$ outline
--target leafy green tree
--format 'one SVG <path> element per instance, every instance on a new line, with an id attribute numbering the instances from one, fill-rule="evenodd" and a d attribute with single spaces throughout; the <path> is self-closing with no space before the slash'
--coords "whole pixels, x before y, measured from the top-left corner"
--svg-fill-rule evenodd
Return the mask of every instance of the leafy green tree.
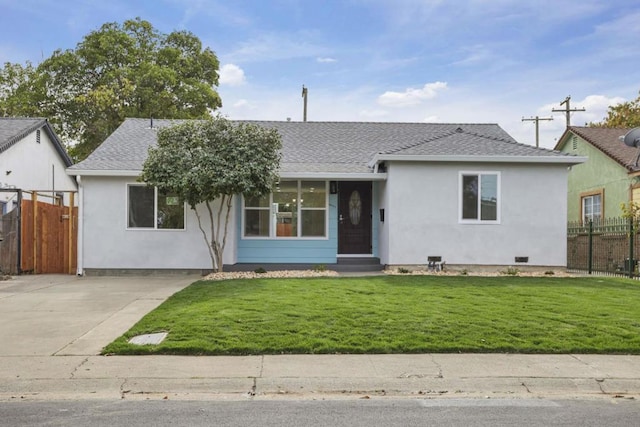
<path id="1" fill-rule="evenodd" d="M 589 126 L 594 127 L 619 128 L 632 128 L 640 126 L 640 95 L 634 100 L 609 107 L 607 115 L 601 122 L 589 123 Z"/>
<path id="2" fill-rule="evenodd" d="M 244 123 L 234 123 L 219 116 L 208 120 L 189 121 L 159 130 L 157 146 L 150 149 L 148 157 L 144 164 L 141 180 L 151 186 L 156 186 L 160 192 L 175 194 L 193 210 L 197 218 L 199 227 L 206 242 L 214 271 L 223 271 L 223 255 L 227 237 L 233 197 L 238 194 L 248 197 L 259 197 L 269 193 L 277 182 L 280 158 L 281 138 L 276 130 L 263 128 L 254 124 Z M 197 207 L 202 204 L 206 207 L 210 228 L 208 233 Z"/>
<path id="3" fill-rule="evenodd" d="M 31 63 L 28 62 L 23 66 L 19 64 L 5 63 L 0 70 L 0 116 L 23 116 L 30 115 L 30 98 L 29 83 L 33 78 L 35 70 Z"/>
<path id="4" fill-rule="evenodd" d="M 107 23 L 85 36 L 75 49 L 57 50 L 34 69 L 31 65 L 5 64 L 0 74 L 0 98 L 0 111 L 4 115 L 34 115 L 47 117 L 60 137 L 67 142 L 76 142 L 69 151 L 78 160 L 85 158 L 128 117 L 145 117 L 181 119 L 204 118 L 221 105 L 221 101 L 214 87 L 218 84 L 219 61 L 213 51 L 203 47 L 199 39 L 190 32 L 176 31 L 166 35 L 159 32 L 148 22 L 138 18 L 122 23 Z"/>

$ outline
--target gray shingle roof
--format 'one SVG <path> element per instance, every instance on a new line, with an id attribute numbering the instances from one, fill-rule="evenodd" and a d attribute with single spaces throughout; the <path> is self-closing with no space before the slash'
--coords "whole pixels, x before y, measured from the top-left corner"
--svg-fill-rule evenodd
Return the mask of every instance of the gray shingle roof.
<path id="1" fill-rule="evenodd" d="M 268 128 L 276 128 L 280 134 L 283 142 L 281 171 L 293 173 L 318 172 L 345 173 L 367 173 L 373 170 L 367 165 L 377 153 L 392 155 L 471 156 L 540 156 L 563 157 L 565 153 L 538 148 L 518 143 L 496 124 L 465 124 L 329 122 L 247 121 Z M 149 147 L 156 144 L 156 129 L 181 122 L 177 120 L 153 120 L 154 129 L 150 129 L 150 119 L 128 119 L 85 160 L 74 166 L 69 170 L 127 170 L 136 171 L 141 170 Z"/>
<path id="2" fill-rule="evenodd" d="M 62 144 L 55 134 L 53 130 L 45 118 L 24 118 L 0 117 L 0 154 L 8 149 L 23 139 L 28 135 L 37 130 L 43 128 L 53 143 L 55 148 L 63 160 L 66 166 L 70 166 L 73 163 Z"/>

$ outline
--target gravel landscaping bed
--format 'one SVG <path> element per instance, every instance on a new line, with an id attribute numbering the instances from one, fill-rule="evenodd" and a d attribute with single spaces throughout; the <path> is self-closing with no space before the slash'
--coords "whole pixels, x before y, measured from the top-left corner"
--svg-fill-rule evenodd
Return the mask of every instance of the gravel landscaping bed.
<path id="1" fill-rule="evenodd" d="M 219 280 L 240 279 L 263 278 L 290 278 L 313 277 L 334 277 L 339 275 L 337 272 L 329 270 L 322 271 L 302 270 L 284 270 L 282 271 L 270 271 L 262 273 L 252 272 L 228 272 L 212 273 L 202 278 L 201 280 Z"/>
<path id="2" fill-rule="evenodd" d="M 475 276 L 486 277 L 509 276 L 538 277 L 575 277 L 577 276 L 560 270 L 538 271 L 527 271 L 511 270 L 507 269 L 499 271 L 456 271 L 452 270 L 448 271 L 418 270 L 409 271 L 399 268 L 392 268 L 380 272 L 380 274 L 393 275 L 423 275 L 446 276 Z M 339 276 L 338 272 L 330 270 L 321 271 L 305 270 L 285 270 L 281 271 L 268 271 L 263 273 L 251 272 L 229 272 L 211 273 L 200 280 L 220 280 L 241 279 L 264 278 L 293 278 L 316 277 L 334 277 Z"/>

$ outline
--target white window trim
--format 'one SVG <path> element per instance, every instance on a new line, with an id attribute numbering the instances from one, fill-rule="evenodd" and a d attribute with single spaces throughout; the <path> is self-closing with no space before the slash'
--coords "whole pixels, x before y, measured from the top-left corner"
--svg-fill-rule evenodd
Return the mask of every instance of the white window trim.
<path id="1" fill-rule="evenodd" d="M 186 203 L 183 201 L 184 221 L 184 227 L 181 229 L 173 229 L 157 228 L 158 203 L 158 191 L 157 187 L 154 187 L 154 227 L 129 227 L 129 187 L 136 186 L 146 187 L 146 184 L 131 183 L 127 183 L 125 191 L 125 229 L 128 231 L 146 231 L 169 232 L 183 232 L 187 230 L 187 218 Z"/>
<path id="2" fill-rule="evenodd" d="M 463 224 L 474 224 L 495 225 L 501 223 L 501 206 L 502 202 L 501 185 L 501 171 L 474 171 L 459 171 L 458 188 L 458 223 Z M 481 175 L 497 175 L 497 186 L 496 190 L 497 194 L 496 213 L 496 220 L 468 219 L 463 219 L 463 177 L 474 175 L 479 176 L 478 201 L 478 215 L 480 218 L 481 212 Z"/>
<path id="3" fill-rule="evenodd" d="M 280 237 L 276 236 L 276 228 L 273 220 L 276 213 L 274 209 L 273 197 L 273 193 L 269 193 L 269 208 L 264 207 L 260 208 L 249 207 L 249 209 L 264 210 L 269 210 L 271 219 L 269 225 L 269 236 L 247 236 L 245 233 L 245 217 L 246 211 L 245 198 L 241 196 L 242 202 L 241 228 L 242 228 L 241 238 L 247 240 L 269 240 L 280 241 L 327 240 L 329 239 L 329 216 L 330 212 L 329 197 L 329 181 L 323 181 L 325 185 L 325 208 L 304 208 L 298 204 L 297 227 L 298 232 L 301 233 L 302 228 L 302 211 L 305 210 L 309 211 L 316 210 L 325 212 L 325 236 L 302 236 Z M 298 194 L 299 196 L 301 192 L 302 181 L 314 181 L 311 179 L 305 179 L 293 180 L 285 180 L 287 181 L 296 181 Z"/>

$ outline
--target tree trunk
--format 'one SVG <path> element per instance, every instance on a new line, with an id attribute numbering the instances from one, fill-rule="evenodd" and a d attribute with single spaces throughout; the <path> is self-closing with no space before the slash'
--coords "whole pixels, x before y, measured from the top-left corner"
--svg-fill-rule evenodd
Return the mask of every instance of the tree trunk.
<path id="1" fill-rule="evenodd" d="M 217 272 L 216 262 L 216 257 L 214 253 L 212 245 L 209 240 L 207 233 L 203 227 L 200 215 L 197 210 L 195 206 L 190 206 L 194 212 L 197 218 L 199 228 L 201 231 L 207 247 L 209 255 L 211 259 L 212 265 L 212 271 Z M 210 215 L 211 222 L 213 220 L 212 216 Z M 211 210 L 209 208 L 210 213 L 211 215 Z"/>
<path id="2" fill-rule="evenodd" d="M 195 213 L 198 221 L 198 225 L 204 237 L 212 263 L 212 268 L 214 272 L 223 272 L 223 256 L 227 237 L 233 197 L 232 195 L 223 195 L 220 200 L 220 205 L 214 222 L 214 214 L 213 209 L 209 201 L 205 201 L 205 205 L 209 214 L 211 232 L 211 236 L 208 236 L 206 231 L 202 225 L 201 217 L 193 205 L 191 208 Z M 224 216 L 224 223 L 221 221 Z"/>

